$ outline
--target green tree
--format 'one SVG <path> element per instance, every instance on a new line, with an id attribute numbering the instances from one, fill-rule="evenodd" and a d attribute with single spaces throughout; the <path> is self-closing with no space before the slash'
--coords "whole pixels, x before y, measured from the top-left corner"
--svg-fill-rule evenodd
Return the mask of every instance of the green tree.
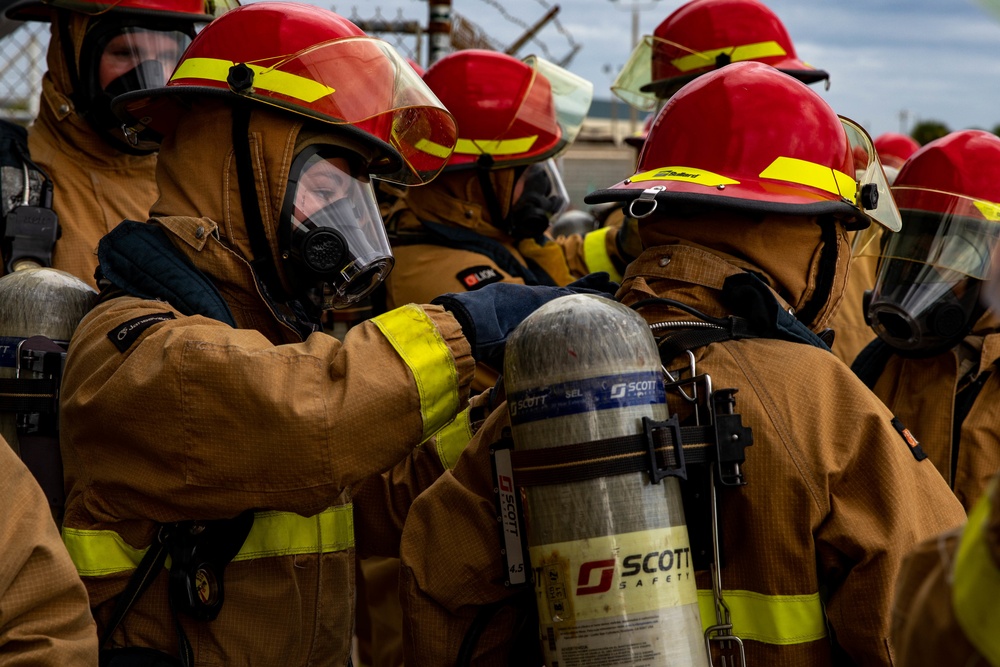
<path id="1" fill-rule="evenodd" d="M 912 130 L 911 135 L 919 144 L 924 145 L 932 141 L 948 134 L 950 130 L 947 126 L 939 121 L 931 120 L 927 120 L 916 124 Z"/>

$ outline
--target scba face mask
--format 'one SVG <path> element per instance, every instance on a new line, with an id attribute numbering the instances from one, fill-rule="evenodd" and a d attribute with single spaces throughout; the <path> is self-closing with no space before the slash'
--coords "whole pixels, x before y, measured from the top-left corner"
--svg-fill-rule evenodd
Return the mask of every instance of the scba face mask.
<path id="1" fill-rule="evenodd" d="M 507 218 L 507 226 L 512 237 L 519 239 L 537 237 L 544 233 L 549 227 L 553 219 L 566 210 L 569 205 L 569 197 L 554 161 L 550 159 L 528 166 L 515 185 L 514 192 L 514 200 Z"/>
<path id="2" fill-rule="evenodd" d="M 324 146 L 309 146 L 293 162 L 281 215 L 281 250 L 290 278 L 300 295 L 321 295 L 319 306 L 324 310 L 347 307 L 363 299 L 386 278 L 394 262 L 373 189 L 366 176 L 357 175 L 346 152 Z"/>
<path id="3" fill-rule="evenodd" d="M 880 265 L 868 312 L 873 328 L 882 340 L 905 356 L 933 356 L 953 347 L 967 335 L 984 311 L 979 299 L 982 284 L 991 276 L 991 256 L 996 248 L 1000 226 L 991 217 L 1000 210 L 990 203 L 950 194 L 913 188 L 896 188 L 894 193 L 903 215 L 903 231 L 883 236 L 880 253 Z M 937 211 L 931 212 L 908 207 L 925 206 L 932 197 Z"/>
<path id="4" fill-rule="evenodd" d="M 952 348 L 966 336 L 983 311 L 979 304 L 980 281 L 973 280 L 960 273 L 906 260 L 895 259 L 887 261 L 877 281 L 868 310 L 873 329 L 884 342 L 904 356 L 917 357 L 933 356 Z"/>
<path id="5" fill-rule="evenodd" d="M 112 111 L 111 102 L 116 96 L 126 93 L 162 87 L 169 78 L 185 49 L 191 41 L 190 28 L 180 25 L 151 28 L 126 22 L 106 20 L 96 22 L 88 32 L 84 41 L 81 59 L 81 79 L 82 93 L 86 98 L 86 116 L 94 128 L 115 141 L 116 147 L 143 152 L 154 150 L 155 146 L 142 146 L 128 140 L 122 130 L 122 123 Z"/>

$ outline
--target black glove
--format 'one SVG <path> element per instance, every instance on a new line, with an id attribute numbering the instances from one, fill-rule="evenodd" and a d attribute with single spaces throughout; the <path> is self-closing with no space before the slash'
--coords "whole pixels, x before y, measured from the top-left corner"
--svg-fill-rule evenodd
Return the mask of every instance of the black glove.
<path id="1" fill-rule="evenodd" d="M 460 293 L 448 293 L 433 299 L 432 304 L 440 305 L 453 314 L 471 345 L 473 358 L 498 370 L 502 370 L 504 348 L 507 337 L 527 316 L 546 303 L 557 298 L 573 294 L 592 294 L 612 298 L 618 286 L 609 279 L 609 274 L 601 272 L 589 275 L 565 287 L 533 286 L 509 283 L 493 283 L 475 291 Z"/>
<path id="2" fill-rule="evenodd" d="M 616 242 L 618 250 L 625 262 L 629 263 L 639 256 L 643 250 L 642 244 L 638 230 L 638 220 L 630 216 L 626 216 L 623 221 L 617 232 L 616 238 Z"/>

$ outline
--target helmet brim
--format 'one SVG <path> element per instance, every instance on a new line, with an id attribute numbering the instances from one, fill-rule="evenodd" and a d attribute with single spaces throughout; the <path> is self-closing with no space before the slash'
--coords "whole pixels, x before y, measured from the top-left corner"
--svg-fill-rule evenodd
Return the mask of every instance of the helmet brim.
<path id="1" fill-rule="evenodd" d="M 102 16 L 120 16 L 124 15 L 150 19 L 154 21 L 176 21 L 188 23 L 208 23 L 215 19 L 215 16 L 208 14 L 196 14 L 190 13 L 146 10 L 127 7 L 110 8 L 105 12 L 94 14 L 94 18 Z M 16 3 L 5 10 L 4 15 L 7 19 L 19 21 L 46 22 L 51 23 L 53 14 L 59 9 L 50 4 L 35 0 L 26 2 Z"/>
<path id="2" fill-rule="evenodd" d="M 721 188 L 711 194 L 694 190 L 705 186 L 666 181 L 645 181 L 641 183 L 620 183 L 610 188 L 594 191 L 584 196 L 584 202 L 590 205 L 610 203 L 622 203 L 627 212 L 644 191 L 656 186 L 664 187 L 649 204 L 650 208 L 647 214 L 653 212 L 652 201 L 657 205 L 670 203 L 693 205 L 709 208 L 716 207 L 762 213 L 804 216 L 830 215 L 841 221 L 848 230 L 867 228 L 871 221 L 854 206 L 843 200 L 831 199 L 805 189 L 784 188 L 786 192 L 782 193 L 753 184 L 744 183 L 737 187 Z"/>
<path id="3" fill-rule="evenodd" d="M 151 131 L 161 139 L 174 131 L 179 113 L 184 113 L 185 100 L 202 97 L 211 97 L 224 100 L 231 104 L 242 104 L 259 101 L 252 97 L 237 96 L 228 89 L 200 86 L 165 87 L 130 92 L 115 97 L 111 103 L 113 112 L 121 119 L 126 127 L 140 129 L 145 132 Z M 334 124 L 324 117 L 307 113 L 301 108 L 290 105 L 285 107 L 270 99 L 262 105 L 266 107 L 278 107 L 302 117 L 321 123 L 349 135 L 362 144 L 370 147 L 379 158 L 370 164 L 368 173 L 376 177 L 381 174 L 391 174 L 403 168 L 403 159 L 397 150 L 388 143 L 350 124 Z"/>
<path id="4" fill-rule="evenodd" d="M 776 69 L 806 84 L 811 84 L 830 79 L 829 73 L 824 70 L 816 69 L 797 59 L 788 59 L 777 65 L 772 65 Z M 682 87 L 707 72 L 699 71 L 692 74 L 653 81 L 639 88 L 640 92 L 651 93 L 662 99 L 669 98 Z"/>

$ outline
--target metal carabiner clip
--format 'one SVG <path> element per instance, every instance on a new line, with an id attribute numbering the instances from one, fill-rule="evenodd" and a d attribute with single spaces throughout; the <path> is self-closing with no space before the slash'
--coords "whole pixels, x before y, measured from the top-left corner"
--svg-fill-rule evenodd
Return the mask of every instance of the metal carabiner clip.
<path id="1" fill-rule="evenodd" d="M 632 218 L 641 219 L 646 217 L 653 213 L 656 209 L 658 204 L 656 197 L 659 193 L 665 190 L 666 186 L 654 186 L 643 191 L 638 198 L 633 200 L 630 204 L 628 209 L 628 213 Z M 637 213 L 635 209 L 637 203 L 648 204 L 649 206 L 648 210 Z"/>

